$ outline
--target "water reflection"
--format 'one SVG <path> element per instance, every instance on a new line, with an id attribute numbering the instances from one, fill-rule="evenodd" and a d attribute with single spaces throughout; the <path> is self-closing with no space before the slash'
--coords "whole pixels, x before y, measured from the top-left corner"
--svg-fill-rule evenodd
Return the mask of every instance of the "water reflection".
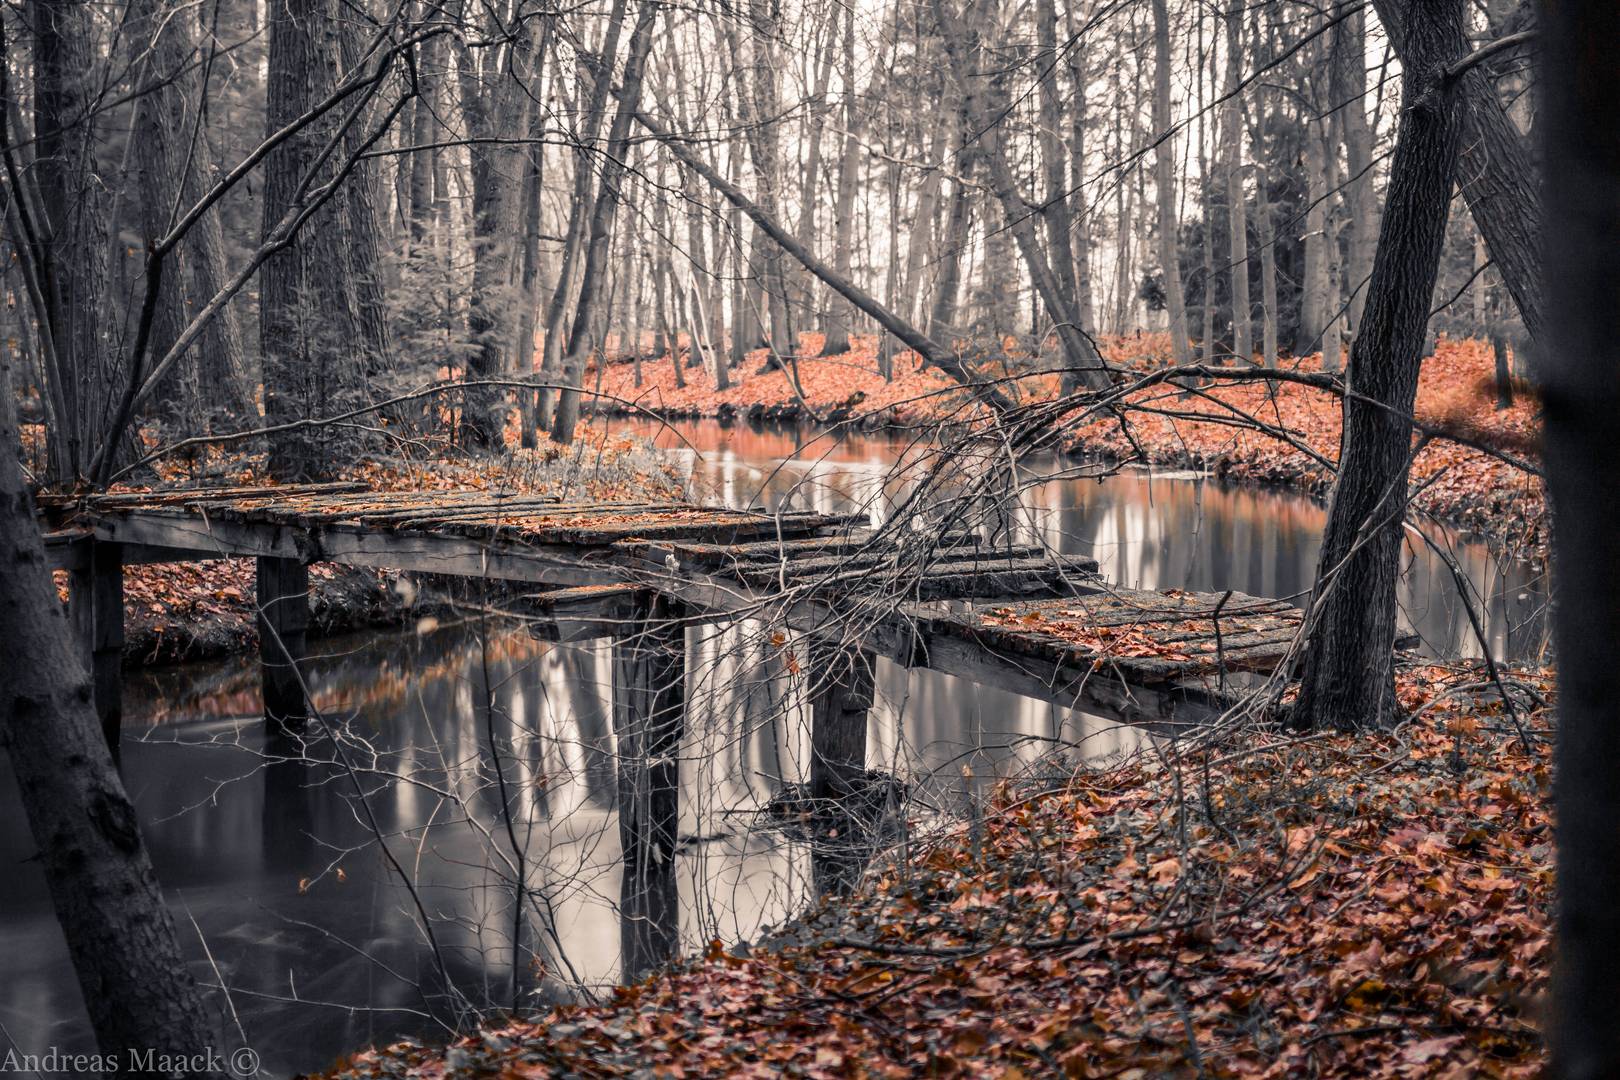
<path id="1" fill-rule="evenodd" d="M 515 626 L 484 623 L 325 642 L 309 673 L 326 723 L 311 725 L 306 744 L 263 736 L 255 663 L 245 659 L 132 675 L 126 689 L 125 775 L 200 981 L 229 984 L 235 1011 L 273 1075 L 318 1067 L 356 1046 L 410 1032 L 433 1037 L 457 1002 L 502 1007 L 608 986 L 646 958 L 627 954 L 621 910 L 626 898 L 617 815 L 612 651 L 607 644 L 546 646 Z M 637 913 L 656 922 L 657 950 L 749 938 L 797 910 L 814 887 L 817 860 L 807 844 L 770 824 L 760 812 L 787 788 L 809 780 L 809 709 L 796 640 L 775 644 L 765 626 L 692 626 L 688 631 L 687 723 L 676 766 L 679 813 L 667 893 Z M 1019 539 L 1098 557 L 1112 580 L 1144 587 L 1234 588 L 1267 596 L 1295 596 L 1307 588 L 1324 515 L 1307 500 L 1134 473 L 1098 481 L 1062 478 L 1049 461 L 1029 475 L 1013 525 Z M 946 809 L 1063 744 L 1094 758 L 1135 749 L 1138 733 L 1033 700 L 880 661 L 866 749 L 867 766 L 907 779 L 918 807 Z M 798 431 L 761 432 L 687 423 L 684 456 L 695 482 L 733 503 L 886 513 L 914 481 L 892 469 L 897 460 L 926 461 L 923 448 L 889 436 L 831 441 Z M 0 1034 L 29 1051 L 91 1049 L 76 986 L 8 769 L 0 771 L 0 855 L 9 871 L 0 896 Z M 1542 584 L 1526 567 L 1496 565 L 1484 548 L 1434 533 L 1454 550 L 1487 603 L 1492 647 L 1517 656 L 1541 646 Z M 1435 650 L 1476 650 L 1444 569 L 1425 552 L 1412 554 L 1402 611 Z"/>

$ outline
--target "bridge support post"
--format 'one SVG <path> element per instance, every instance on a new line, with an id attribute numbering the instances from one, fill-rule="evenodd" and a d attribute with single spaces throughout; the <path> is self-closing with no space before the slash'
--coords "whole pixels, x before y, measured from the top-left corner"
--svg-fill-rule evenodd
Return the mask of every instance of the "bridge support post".
<path id="1" fill-rule="evenodd" d="M 810 794 L 818 800 L 845 800 L 861 788 L 865 780 L 868 713 L 873 703 L 875 655 L 853 646 L 819 641 L 811 644 L 809 673 L 812 681 L 812 753 L 810 771 Z"/>
<path id="2" fill-rule="evenodd" d="M 866 786 L 866 751 L 869 711 L 873 703 L 875 655 L 845 643 L 816 640 L 810 644 L 811 711 L 812 715 L 810 785 L 816 821 L 812 852 L 812 872 L 818 892 L 837 893 L 847 891 L 859 873 L 864 857 L 866 823 L 860 821 L 854 805 Z"/>
<path id="3" fill-rule="evenodd" d="M 124 635 L 123 553 L 121 543 L 95 540 L 89 542 L 89 557 L 85 565 L 71 572 L 69 605 L 92 684 L 95 708 L 105 737 L 115 761 L 119 759 L 122 715 L 121 670 Z"/>
<path id="4" fill-rule="evenodd" d="M 676 956 L 679 943 L 679 906 L 675 867 L 679 817 L 679 753 L 684 732 L 686 659 L 684 608 L 670 599 L 645 593 L 613 646 L 613 715 L 617 746 L 618 823 L 623 855 L 620 897 L 622 979 L 631 982 Z"/>
<path id="5" fill-rule="evenodd" d="M 309 568 L 297 559 L 258 557 L 257 562 L 257 615 L 262 693 L 267 730 L 274 736 L 300 732 L 307 721 L 308 707 L 297 665 L 306 656 L 306 641 L 309 618 L 308 598 Z"/>

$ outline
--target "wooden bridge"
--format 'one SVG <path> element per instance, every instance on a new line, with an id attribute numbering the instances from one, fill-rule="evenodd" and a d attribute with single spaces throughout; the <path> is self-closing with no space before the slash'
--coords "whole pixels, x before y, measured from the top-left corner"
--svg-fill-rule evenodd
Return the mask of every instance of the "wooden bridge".
<path id="1" fill-rule="evenodd" d="M 668 956 L 674 897 L 676 759 L 684 731 L 686 624 L 748 618 L 805 635 L 812 710 L 810 795 L 817 800 L 846 796 L 865 776 L 866 727 L 875 657 L 942 672 L 1134 724 L 1203 718 L 1226 705 L 1228 675 L 1271 671 L 1284 657 L 1300 626 L 1301 613 L 1286 603 L 1243 595 L 1129 590 L 1103 582 L 1090 558 L 1056 556 L 1043 548 L 989 543 L 972 532 L 869 527 L 863 518 L 655 503 L 576 503 L 483 491 L 373 492 L 355 484 L 199 489 L 39 500 L 51 560 L 71 573 L 70 606 L 93 671 L 96 707 L 114 751 L 119 739 L 124 565 L 239 557 L 255 557 L 264 709 L 273 732 L 300 728 L 308 711 L 296 663 L 306 655 L 309 565 L 317 561 L 540 585 L 525 607 L 538 636 L 557 641 L 614 638 L 614 720 L 619 746 L 624 879 L 645 884 L 624 893 L 627 955 Z"/>

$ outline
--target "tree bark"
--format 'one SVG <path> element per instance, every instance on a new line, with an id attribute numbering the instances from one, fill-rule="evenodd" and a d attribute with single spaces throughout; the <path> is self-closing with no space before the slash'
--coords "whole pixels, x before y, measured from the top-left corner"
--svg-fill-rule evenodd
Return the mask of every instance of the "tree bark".
<path id="1" fill-rule="evenodd" d="M 845 131 L 839 164 L 835 208 L 833 266 L 839 276 L 850 277 L 853 256 L 855 196 L 861 160 L 860 137 L 862 115 L 858 106 L 855 81 L 857 75 L 853 8 L 847 8 L 845 14 L 843 49 L 845 94 L 844 123 Z M 824 317 L 825 336 L 822 353 L 829 356 L 850 352 L 849 318 L 841 309 Z M 890 258 L 897 259 L 899 254 L 893 251 Z"/>
<path id="2" fill-rule="evenodd" d="M 583 255 L 589 236 L 590 217 L 586 210 L 591 205 L 595 176 L 588 149 L 597 143 L 611 91 L 613 70 L 623 23 L 627 0 L 614 0 L 605 30 L 603 44 L 596 60 L 590 96 L 582 126 L 582 145 L 576 150 L 574 182 L 568 229 L 558 281 L 547 310 L 540 377 L 543 382 L 555 382 L 561 373 L 563 352 L 565 319 L 576 304 L 581 281 Z M 553 424 L 552 409 L 554 391 L 543 387 L 538 393 L 537 422 L 548 429 Z"/>
<path id="3" fill-rule="evenodd" d="M 1313 606 L 1316 620 L 1307 649 L 1294 721 L 1300 727 L 1332 727 L 1342 730 L 1381 727 L 1396 719 L 1393 672 L 1399 558 L 1413 431 L 1402 417 L 1412 415 L 1430 307 L 1443 246 L 1462 123 L 1444 85 L 1444 66 L 1463 52 L 1462 0 L 1409 0 L 1412 27 L 1402 79 L 1402 114 L 1363 330 L 1357 337 L 1351 359 L 1339 465 L 1317 570 Z"/>
<path id="4" fill-rule="evenodd" d="M 1614 418 L 1620 408 L 1620 346 L 1613 332 L 1615 285 L 1620 276 L 1620 153 L 1614 118 L 1620 111 L 1620 79 L 1607 44 L 1620 36 L 1620 9 L 1606 0 L 1562 0 L 1541 5 L 1540 120 L 1547 180 L 1546 282 L 1548 346 L 1539 357 L 1547 479 L 1554 521 L 1551 562 L 1559 596 L 1552 612 L 1558 679 L 1555 767 L 1558 902 L 1555 917 L 1555 963 L 1549 1024 L 1554 1076 L 1562 1080 L 1593 1080 L 1620 1075 L 1620 1030 L 1612 1021 L 1620 1001 L 1620 903 L 1620 773 L 1620 670 L 1612 651 L 1620 635 L 1620 473 L 1614 463 Z"/>
<path id="5" fill-rule="evenodd" d="M 1464 142 L 1458 169 L 1459 187 L 1486 240 L 1491 256 L 1533 342 L 1539 342 L 1547 331 L 1542 290 L 1542 204 L 1539 181 L 1529 148 L 1503 107 L 1482 65 L 1473 65 L 1461 76 L 1454 91 L 1464 124 Z M 1404 67 L 1407 60 L 1405 9 L 1394 0 L 1374 0 L 1374 6 Z"/>
<path id="6" fill-rule="evenodd" d="M 1359 5 L 1345 13 L 1346 0 L 1340 0 L 1334 13 L 1342 19 L 1336 26 L 1333 41 L 1334 105 L 1339 107 L 1348 174 L 1344 184 L 1344 197 L 1348 210 L 1349 243 L 1345 277 L 1349 300 L 1348 321 L 1351 340 L 1360 330 L 1367 298 L 1367 285 L 1374 261 L 1378 232 L 1379 209 L 1374 182 L 1374 130 L 1368 115 L 1366 98 L 1368 91 L 1366 70 L 1365 9 Z"/>
<path id="7" fill-rule="evenodd" d="M 336 198 L 322 207 L 301 232 L 298 243 L 267 258 L 260 272 L 260 331 L 266 424 L 281 425 L 358 406 L 364 390 L 364 367 L 353 358 L 352 343 L 360 339 L 355 293 L 347 279 L 348 260 L 342 246 L 346 234 L 344 201 Z M 333 86 L 335 64 L 341 48 L 329 0 L 289 0 L 271 5 L 268 32 L 267 132 L 275 132 L 301 116 Z M 320 148 L 332 136 L 337 117 L 330 114 L 273 149 L 264 163 L 263 230 L 267 240 L 290 207 L 308 194 L 299 192 Z M 270 439 L 269 472 L 282 482 L 325 478 L 339 462 L 352 462 L 359 452 L 360 440 L 348 429 L 327 427 L 280 432 Z"/>
<path id="8" fill-rule="evenodd" d="M 184 958 L 140 832 L 136 814 L 116 770 L 95 713 L 90 678 L 76 649 L 50 573 L 19 464 L 21 447 L 13 397 L 9 391 L 0 395 L 0 640 L 7 642 L 7 660 L 0 668 L 0 744 L 7 753 L 95 1035 L 102 1052 L 126 1061 L 129 1048 L 151 1049 L 158 1054 L 192 1055 L 220 1045 Z M 8 360 L 0 368 L 0 386 L 13 386 Z"/>

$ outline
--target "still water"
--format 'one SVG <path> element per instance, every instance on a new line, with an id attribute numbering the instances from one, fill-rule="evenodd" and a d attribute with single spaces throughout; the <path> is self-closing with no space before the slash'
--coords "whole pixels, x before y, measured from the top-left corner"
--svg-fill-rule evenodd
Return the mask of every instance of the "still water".
<path id="1" fill-rule="evenodd" d="M 481 620 L 319 642 L 308 675 L 323 717 L 303 748 L 267 743 L 259 722 L 255 665 L 243 658 L 128 676 L 124 773 L 199 981 L 215 987 L 229 1046 L 254 1046 L 270 1076 L 317 1068 L 368 1042 L 445 1033 L 444 1001 L 423 994 L 439 977 L 424 925 L 465 1003 L 494 1008 L 512 1001 L 513 881 L 526 885 L 518 979 L 524 1004 L 611 987 L 621 971 L 609 653 L 605 645 L 545 645 L 512 623 Z M 680 938 L 686 947 L 751 938 L 796 911 L 811 893 L 811 852 L 769 824 L 761 808 L 808 771 L 807 713 L 791 650 L 769 648 L 765 627 L 688 629 L 690 707 L 681 770 Z M 1015 531 L 1065 552 L 1095 555 L 1110 580 L 1137 587 L 1231 588 L 1260 595 L 1298 597 L 1309 585 L 1324 513 L 1302 497 L 1228 488 L 1194 477 L 1127 472 L 1098 481 L 1057 462 L 1034 462 L 1020 492 Z M 1055 747 L 1093 761 L 1139 747 L 1138 732 L 949 677 L 880 665 L 867 759 L 911 783 L 916 812 L 948 811 L 965 791 L 1026 770 Z M 697 494 L 733 504 L 885 514 L 914 484 L 896 462 L 928 462 L 927 447 L 890 433 L 833 440 L 812 431 L 621 423 L 625 431 L 652 437 L 679 460 Z M 0 965 L 0 1049 L 88 1051 L 94 1048 L 8 768 L 0 771 Z M 1484 547 L 1438 530 L 1429 534 L 1465 568 L 1496 654 L 1530 658 L 1543 647 L 1545 586 L 1535 569 L 1497 562 Z M 1449 569 L 1423 545 L 1409 551 L 1402 617 L 1435 654 L 1480 652 Z"/>

